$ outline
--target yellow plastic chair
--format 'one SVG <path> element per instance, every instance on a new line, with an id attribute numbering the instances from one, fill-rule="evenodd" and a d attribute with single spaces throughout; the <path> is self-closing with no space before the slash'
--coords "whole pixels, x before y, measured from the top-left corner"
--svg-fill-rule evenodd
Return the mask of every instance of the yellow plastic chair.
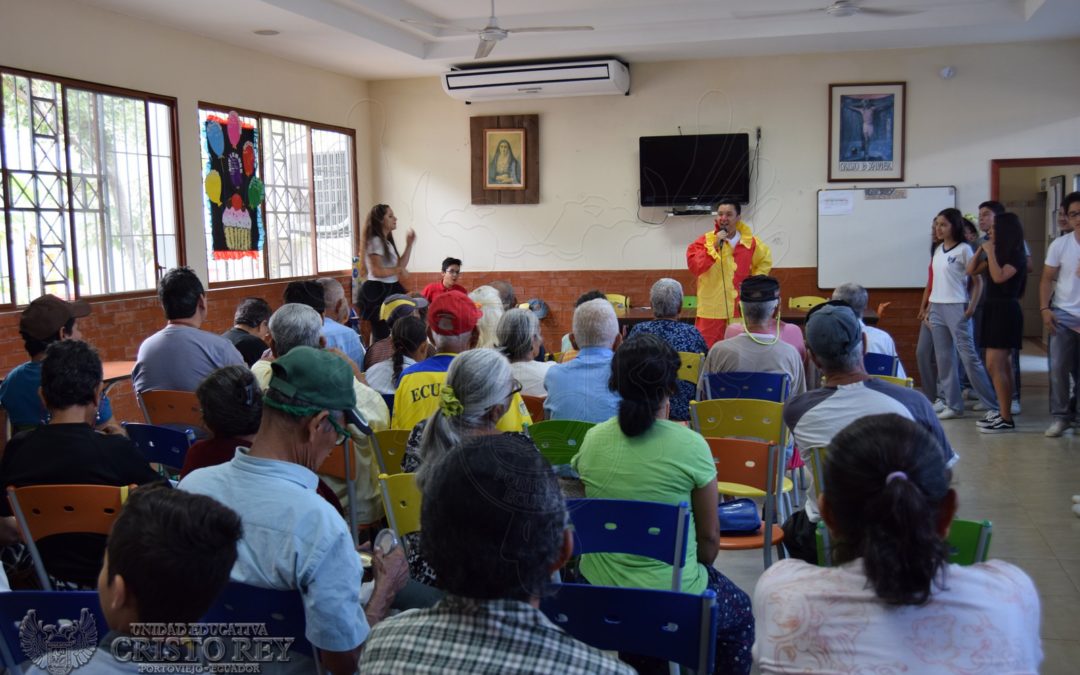
<path id="1" fill-rule="evenodd" d="M 679 379 L 690 383 L 697 387 L 700 380 L 702 367 L 704 358 L 704 354 L 691 352 L 678 352 L 681 363 L 678 375 Z"/>
<path id="2" fill-rule="evenodd" d="M 816 306 L 827 302 L 827 298 L 816 296 L 799 296 L 789 298 L 789 302 L 788 305 L 790 309 L 794 309 L 808 311 Z"/>
<path id="3" fill-rule="evenodd" d="M 617 314 L 625 314 L 630 306 L 630 302 L 628 296 L 620 294 L 606 294 L 606 298 L 613 306 Z"/>
<path id="4" fill-rule="evenodd" d="M 379 473 L 397 473 L 401 471 L 401 463 L 404 456 L 405 449 L 411 430 L 390 429 L 375 432 L 371 438 L 371 443 L 379 469 Z"/>
<path id="5" fill-rule="evenodd" d="M 881 375 L 872 375 L 872 376 L 895 385 L 912 389 L 914 388 L 914 382 L 913 378 L 902 378 L 893 376 Z"/>
<path id="6" fill-rule="evenodd" d="M 421 494 L 416 484 L 414 473 L 400 473 L 389 475 L 384 473 L 379 475 L 379 482 L 386 514 L 391 528 L 400 539 L 409 534 L 421 531 Z"/>
<path id="7" fill-rule="evenodd" d="M 63 485 L 39 485 L 16 488 L 12 486 L 7 487 L 8 500 L 32 559 L 40 583 L 45 590 L 54 591 L 35 542 L 52 535 L 75 533 L 89 533 L 107 535 L 134 485 L 118 486 L 67 484 Z"/>
<path id="8" fill-rule="evenodd" d="M 774 511 L 777 506 L 775 487 L 783 472 L 778 448 L 775 444 L 748 440 L 724 438 L 708 439 L 717 469 L 718 479 L 724 479 L 726 485 L 750 486 L 764 495 L 763 525 L 756 534 L 720 536 L 720 550 L 747 550 L 759 548 L 763 549 L 764 567 L 768 568 L 772 563 L 771 547 L 776 546 L 778 558 L 786 557 L 782 544 L 784 536 L 782 528 L 774 522 Z"/>

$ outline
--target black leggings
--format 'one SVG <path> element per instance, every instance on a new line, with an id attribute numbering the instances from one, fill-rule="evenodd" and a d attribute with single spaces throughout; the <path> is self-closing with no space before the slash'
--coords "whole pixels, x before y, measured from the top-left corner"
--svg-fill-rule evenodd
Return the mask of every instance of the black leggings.
<path id="1" fill-rule="evenodd" d="M 388 296 L 396 294 L 405 294 L 406 290 L 400 282 L 387 283 L 378 281 L 366 280 L 361 286 L 358 294 L 357 305 L 361 318 L 371 323 L 372 335 L 372 343 L 390 336 L 390 328 L 387 322 L 379 318 L 382 304 Z"/>

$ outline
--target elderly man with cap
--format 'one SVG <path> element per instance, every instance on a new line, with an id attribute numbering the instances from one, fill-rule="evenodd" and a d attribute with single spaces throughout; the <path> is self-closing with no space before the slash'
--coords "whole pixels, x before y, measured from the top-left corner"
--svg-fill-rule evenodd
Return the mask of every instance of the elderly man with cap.
<path id="1" fill-rule="evenodd" d="M 781 339 L 779 322 L 780 284 L 775 278 L 763 275 L 755 275 L 744 280 L 740 288 L 741 304 L 745 330 L 741 333 L 717 343 L 710 349 L 703 365 L 703 373 L 732 372 L 749 372 L 778 373 L 789 375 L 791 395 L 802 394 L 806 389 L 803 361 L 797 350 Z M 698 396 L 704 398 L 703 387 Z"/>
<path id="2" fill-rule="evenodd" d="M 42 376 L 42 363 L 49 345 L 60 340 L 83 340 L 78 324 L 78 319 L 88 316 L 92 310 L 86 301 L 67 302 L 53 295 L 46 295 L 32 301 L 22 313 L 19 325 L 19 331 L 30 360 L 14 368 L 0 384 L 0 403 L 15 431 L 33 428 L 48 422 L 48 415 L 39 393 Z M 95 423 L 95 429 L 109 433 L 122 433 L 122 429 L 114 419 L 108 396 L 102 396 Z"/>
<path id="3" fill-rule="evenodd" d="M 477 328 L 482 312 L 469 297 L 456 291 L 450 291 L 438 296 L 430 305 L 427 317 L 429 333 L 437 351 L 436 355 L 414 364 L 403 370 L 395 393 L 392 428 L 410 430 L 437 410 L 442 384 L 446 381 L 447 371 L 454 356 L 475 346 L 477 338 Z M 496 426 L 501 431 L 520 431 L 532 421 L 519 392 L 514 394 L 507 411 L 498 421 Z"/>
<path id="4" fill-rule="evenodd" d="M 345 521 L 316 491 L 316 469 L 346 436 L 349 424 L 363 428 L 367 423 L 355 409 L 354 376 L 346 360 L 325 351 L 300 345 L 276 360 L 264 401 L 262 422 L 250 449 L 240 448 L 230 462 L 194 471 L 180 482 L 180 489 L 211 496 L 240 514 L 243 531 L 231 580 L 278 590 L 298 590 L 304 599 L 306 636 L 319 651 L 325 668 L 336 675 L 355 672 L 360 651 L 373 625 L 385 617 L 395 596 L 407 581 L 407 567 L 400 547 L 387 555 L 374 553 L 375 588 L 365 607 L 361 602 L 362 567 Z"/>
<path id="5" fill-rule="evenodd" d="M 805 460 L 809 450 L 827 446 L 835 435 L 855 420 L 871 415 L 894 413 L 924 426 L 935 438 L 943 449 L 947 466 L 951 467 L 958 459 L 943 431 L 930 403 L 924 395 L 912 389 L 891 384 L 867 374 L 863 364 L 866 340 L 861 323 L 852 309 L 842 301 L 831 301 L 813 308 L 807 317 L 806 336 L 809 355 L 825 376 L 825 386 L 788 399 L 784 407 L 784 420 Z M 784 524 L 786 546 L 793 557 L 816 563 L 816 550 L 813 531 L 820 517 L 814 491 L 809 490 L 805 510 L 797 512 Z"/>
<path id="6" fill-rule="evenodd" d="M 397 320 L 406 316 L 412 316 L 421 317 L 421 311 L 429 306 L 428 301 L 422 297 L 415 297 L 403 294 L 392 294 L 385 299 L 380 309 L 379 319 L 386 322 L 391 329 Z M 364 370 L 367 370 L 377 363 L 392 358 L 394 350 L 391 335 L 375 342 L 367 351 L 364 361 Z M 432 356 L 436 353 L 433 346 L 428 356 Z"/>

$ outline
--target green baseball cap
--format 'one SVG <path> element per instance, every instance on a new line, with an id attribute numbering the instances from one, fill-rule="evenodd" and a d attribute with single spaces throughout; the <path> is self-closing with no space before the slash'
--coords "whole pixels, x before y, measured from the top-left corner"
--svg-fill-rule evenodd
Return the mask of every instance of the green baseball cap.
<path id="1" fill-rule="evenodd" d="M 344 412 L 348 420 L 364 431 L 368 424 L 355 409 L 356 403 L 353 371 L 343 358 L 326 351 L 304 346 L 297 346 L 271 364 L 272 372 L 269 388 L 307 405 L 293 408 L 306 408 L 305 415 L 324 410 L 338 410 Z"/>

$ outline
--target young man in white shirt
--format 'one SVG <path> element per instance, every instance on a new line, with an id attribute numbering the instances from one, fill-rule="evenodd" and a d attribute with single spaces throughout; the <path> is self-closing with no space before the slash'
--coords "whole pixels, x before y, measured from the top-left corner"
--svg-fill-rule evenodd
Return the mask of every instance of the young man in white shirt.
<path id="1" fill-rule="evenodd" d="M 1075 413 L 1070 407 L 1070 374 L 1074 381 L 1080 382 L 1080 284 L 1077 271 L 1080 266 L 1080 216 L 1080 192 L 1073 192 L 1065 197 L 1061 207 L 1074 231 L 1053 241 L 1048 249 L 1039 287 L 1040 309 L 1041 315 L 1050 335 L 1050 392 L 1051 414 L 1055 419 L 1045 433 L 1046 437 L 1060 437 L 1069 426 Z"/>

